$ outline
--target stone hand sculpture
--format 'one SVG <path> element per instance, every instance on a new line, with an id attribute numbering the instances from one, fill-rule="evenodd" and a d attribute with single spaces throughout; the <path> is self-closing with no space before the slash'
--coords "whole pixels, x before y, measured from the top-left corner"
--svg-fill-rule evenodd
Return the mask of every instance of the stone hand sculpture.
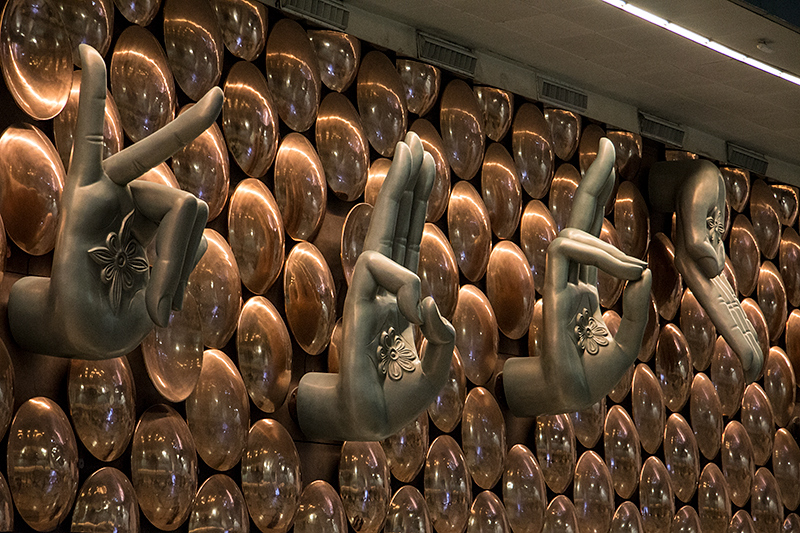
<path id="1" fill-rule="evenodd" d="M 649 176 L 651 205 L 658 210 L 676 213 L 675 244 L 675 266 L 698 301 L 706 311 L 713 324 L 740 359 L 748 381 L 754 381 L 760 374 L 764 359 L 755 330 L 745 314 L 733 289 L 723 273 L 726 258 L 723 240 L 726 190 L 724 181 L 718 168 L 711 161 L 701 160 L 658 162 L 651 168 Z"/>
<path id="2" fill-rule="evenodd" d="M 597 158 L 588 169 L 575 194 L 569 224 L 548 247 L 543 296 L 543 353 L 530 357 L 509 358 L 505 363 L 502 376 L 503 392 L 510 410 L 517 416 L 532 416 L 570 412 L 582 409 L 596 403 L 611 390 L 637 358 L 647 321 L 651 280 L 651 274 L 645 262 L 629 256 L 598 238 L 602 227 L 605 206 L 613 188 L 615 152 L 613 144 L 604 137 L 600 142 Z M 598 268 L 611 275 L 628 281 L 623 294 L 623 316 L 616 337 L 612 337 L 602 318 L 596 284 Z"/>
<path id="3" fill-rule="evenodd" d="M 428 200 L 435 175 L 435 165 L 432 156 L 424 151 L 420 139 L 412 132 L 396 147 L 394 159 L 376 202 L 362 253 L 358 258 L 344 304 L 343 337 L 338 374 L 306 373 L 299 383 L 296 400 L 297 419 L 302 430 L 310 438 L 333 440 L 381 440 L 396 433 L 417 417 L 433 400 L 447 381 L 455 340 L 455 331 L 451 324 L 441 316 L 433 299 L 428 297 L 420 301 L 420 280 L 416 274 Z M 424 359 L 420 360 L 415 347 L 415 325 L 419 325 L 428 343 Z"/>
<path id="4" fill-rule="evenodd" d="M 189 275 L 208 245 L 201 238 L 208 214 L 207 205 L 187 192 L 152 183 L 133 180 L 187 144 L 211 125 L 221 109 L 223 97 L 220 88 L 214 88 L 190 110 L 147 138 L 103 160 L 103 129 L 106 87 L 105 65 L 100 55 L 88 45 L 80 45 L 80 53 L 83 69 L 73 155 L 62 198 L 62 213 L 55 246 L 51 278 L 27 276 L 14 284 L 9 295 L 8 312 L 12 336 L 22 348 L 36 353 L 86 359 L 101 359 L 121 356 L 134 349 L 156 324 L 166 326 L 171 309 L 180 309 Z M 151 272 L 144 248 L 155 236 L 157 253 Z"/>

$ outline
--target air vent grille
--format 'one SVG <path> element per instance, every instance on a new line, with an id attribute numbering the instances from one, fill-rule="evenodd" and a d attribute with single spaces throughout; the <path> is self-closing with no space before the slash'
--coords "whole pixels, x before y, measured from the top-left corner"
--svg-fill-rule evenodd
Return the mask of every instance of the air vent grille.
<path id="1" fill-rule="evenodd" d="M 682 147 L 685 131 L 677 124 L 643 112 L 639 112 L 640 135 L 677 147 Z"/>
<path id="2" fill-rule="evenodd" d="M 547 104 L 579 112 L 583 112 L 587 109 L 588 103 L 588 95 L 574 88 L 559 82 L 547 78 L 539 77 L 539 92 L 538 99 Z"/>
<path id="3" fill-rule="evenodd" d="M 477 63 L 477 57 L 472 50 L 462 46 L 422 32 L 417 32 L 417 44 L 418 58 L 422 60 L 451 71 L 471 78 L 474 77 Z"/>
<path id="4" fill-rule="evenodd" d="M 342 2 L 335 0 L 280 0 L 280 8 L 284 11 L 304 18 L 320 24 L 324 26 L 339 30 L 346 30 L 349 18 L 349 12 L 344 6 Z"/>
<path id="5" fill-rule="evenodd" d="M 727 159 L 729 164 L 735 166 L 749 170 L 754 173 L 762 175 L 766 174 L 768 166 L 768 162 L 765 156 L 731 143 L 727 143 Z"/>

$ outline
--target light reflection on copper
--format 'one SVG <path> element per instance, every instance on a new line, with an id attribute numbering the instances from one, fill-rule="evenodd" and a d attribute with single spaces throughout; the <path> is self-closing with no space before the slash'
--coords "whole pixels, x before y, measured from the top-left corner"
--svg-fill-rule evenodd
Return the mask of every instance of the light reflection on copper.
<path id="1" fill-rule="evenodd" d="M 676 315 L 683 289 L 682 284 L 682 277 L 674 265 L 675 251 L 674 246 L 667 236 L 662 233 L 657 233 L 651 242 L 648 255 L 648 263 L 653 275 L 652 293 L 660 316 L 669 321 Z"/>
<path id="2" fill-rule="evenodd" d="M 796 222 L 798 213 L 798 206 L 800 203 L 800 192 L 797 187 L 784 184 L 771 184 L 770 186 L 778 203 L 779 208 L 778 213 L 781 224 L 788 226 L 792 226 Z"/>
<path id="3" fill-rule="evenodd" d="M 364 203 L 359 203 L 354 206 L 347 215 L 342 231 L 340 245 L 340 255 L 342 266 L 348 286 L 349 285 L 354 271 L 356 262 L 363 249 L 364 241 L 370 224 L 373 208 L 370 204 Z"/>
<path id="4" fill-rule="evenodd" d="M 370 159 L 369 146 L 361 120 L 356 110 L 347 98 L 338 93 L 329 93 L 323 100 L 320 106 L 315 127 L 316 146 L 329 186 L 336 196 L 347 202 L 353 201 L 362 195 L 368 178 Z"/>
<path id="5" fill-rule="evenodd" d="M 107 53 L 112 40 L 114 29 L 114 6 L 111 0 L 98 0 L 90 2 L 79 0 L 62 0 L 56 3 L 66 30 L 69 34 L 72 45 L 72 53 L 75 64 L 80 67 L 80 59 L 78 49 L 79 44 L 85 43 L 93 47 L 103 56 Z"/>
<path id="6" fill-rule="evenodd" d="M 540 200 L 532 200 L 525 207 L 520 226 L 520 239 L 521 247 L 529 262 L 534 281 L 534 285 L 540 293 L 544 285 L 547 250 L 550 244 L 557 236 L 558 230 L 549 209 Z"/>
<path id="7" fill-rule="evenodd" d="M 601 305 L 606 308 L 612 308 L 622 293 L 624 281 L 598 269 L 597 276 L 597 287 Z M 600 239 L 619 249 L 620 243 L 616 230 L 613 225 L 609 220 L 604 218 L 600 234 Z"/>
<path id="8" fill-rule="evenodd" d="M 494 141 L 501 141 L 510 128 L 514 114 L 514 98 L 513 93 L 504 90 L 491 87 L 481 86 L 473 87 L 479 105 L 483 112 L 483 120 L 485 132 L 488 138 Z"/>
<path id="9" fill-rule="evenodd" d="M 605 136 L 614 143 L 616 155 L 615 164 L 615 168 L 618 176 L 623 180 L 635 180 L 641 163 L 643 147 L 642 138 L 640 134 L 624 131 L 612 130 L 607 132 Z"/>
<path id="10" fill-rule="evenodd" d="M 403 82 L 391 62 L 385 54 L 373 50 L 363 58 L 358 74 L 357 83 L 357 104 L 364 128 L 370 143 L 381 156 L 389 157 L 393 155 L 396 143 L 404 138 L 407 127 L 407 111 L 405 102 Z"/>
<path id="11" fill-rule="evenodd" d="M 327 187 L 321 162 L 313 146 L 306 137 L 296 133 L 291 133 L 282 141 L 275 161 L 274 184 L 274 195 L 282 216 L 286 231 L 294 240 L 307 240 L 312 238 L 319 229 L 326 211 Z"/>
<path id="12" fill-rule="evenodd" d="M 581 136 L 579 147 L 579 167 L 582 177 L 596 157 L 600 139 L 606 136 L 605 131 L 599 126 L 595 124 L 588 124 L 584 130 Z"/>
<path id="13" fill-rule="evenodd" d="M 553 143 L 553 150 L 556 156 L 564 161 L 569 161 L 572 157 L 578 147 L 581 131 L 581 124 L 582 120 L 579 114 L 563 109 L 545 107 L 544 112 L 544 117 L 549 126 Z"/>
<path id="14" fill-rule="evenodd" d="M 475 175 L 480 167 L 483 156 L 485 140 L 483 126 L 483 113 L 475 95 L 469 86 L 462 80 L 456 79 L 449 83 L 443 92 L 440 104 L 440 129 L 446 156 L 454 172 L 459 178 L 469 180 Z"/>
<path id="15" fill-rule="evenodd" d="M 781 228 L 779 216 L 780 207 L 771 187 L 759 178 L 752 185 L 749 205 L 750 211 L 750 218 L 758 247 L 767 259 L 773 259 L 777 253 L 779 247 Z"/>
<path id="16" fill-rule="evenodd" d="M 488 148 L 483 162 L 481 176 L 481 187 L 482 197 L 488 211 L 492 229 L 496 236 L 501 239 L 508 239 L 512 237 L 516 230 L 520 220 L 522 211 L 522 193 L 516 166 L 511 156 L 504 146 L 498 143 L 493 143 Z"/>
<path id="17" fill-rule="evenodd" d="M 573 165 L 569 163 L 562 163 L 558 168 L 554 176 L 550 187 L 549 202 L 549 207 L 553 217 L 557 231 L 561 231 L 568 225 L 575 193 L 582 179 L 581 175 Z"/>
<path id="18" fill-rule="evenodd" d="M 750 193 L 750 174 L 747 170 L 731 167 L 720 167 L 720 171 L 726 186 L 726 199 L 732 209 L 738 212 L 742 212 L 746 206 Z"/>
<path id="19" fill-rule="evenodd" d="M 543 198 L 548 192 L 553 175 L 554 167 L 554 155 L 552 147 L 550 127 L 539 109 L 531 103 L 524 103 L 517 111 L 512 127 L 512 150 L 520 175 L 521 184 L 528 194 L 535 199 Z"/>
<path id="20" fill-rule="evenodd" d="M 499 336 L 496 318 L 490 302 L 484 293 L 476 286 L 468 284 L 461 287 L 459 291 L 458 300 L 452 320 L 456 333 L 456 347 L 462 358 L 465 374 L 468 380 L 476 385 L 483 385 L 488 381 L 495 369 L 498 353 Z"/>
<path id="21" fill-rule="evenodd" d="M 144 27 L 149 25 L 155 17 L 160 7 L 162 0 L 138 0 L 134 1 L 128 0 L 113 0 L 117 7 L 124 17 L 130 22 L 138 25 Z"/>
<path id="22" fill-rule="evenodd" d="M 460 269 L 470 281 L 477 281 L 484 275 L 489 258 L 492 242 L 489 215 L 479 194 L 469 182 L 460 181 L 452 188 L 447 215 L 449 239 L 456 257 Z"/>
<path id="23" fill-rule="evenodd" d="M 361 48 L 360 41 L 355 37 L 342 32 L 327 30 L 308 30 L 308 36 L 315 48 L 318 59 L 321 80 L 324 85 L 330 89 L 340 93 L 346 90 L 354 80 L 357 74 L 361 57 Z"/>
<path id="24" fill-rule="evenodd" d="M 391 160 L 384 158 L 377 158 L 372 163 L 369 169 L 367 181 L 364 193 L 364 201 L 369 204 L 374 206 L 383 183 L 392 164 Z M 449 194 L 449 186 L 448 191 Z"/>
<path id="25" fill-rule="evenodd" d="M 248 61 L 254 60 L 264 48 L 266 40 L 268 16 L 266 6 L 255 0 L 211 0 L 222 35 L 223 40 L 228 50 L 236 57 Z"/>
<path id="26" fill-rule="evenodd" d="M 650 238 L 650 218 L 647 204 L 640 191 L 633 183 L 627 181 L 621 183 L 615 199 L 614 210 L 614 224 L 620 239 L 620 248 L 625 254 L 644 259 L 648 249 Z"/>
<path id="27" fill-rule="evenodd" d="M 527 333 L 532 319 L 535 295 L 534 290 L 534 282 L 527 259 L 520 248 L 510 240 L 504 240 L 496 244 L 491 251 L 486 274 L 486 293 L 494 311 L 498 326 L 502 333 L 512 339 L 518 339 Z"/>
<path id="28" fill-rule="evenodd" d="M 734 220 L 730 233 L 729 250 L 731 262 L 737 281 L 739 293 L 748 297 L 755 289 L 760 265 L 760 252 L 753 227 L 749 219 L 742 214 L 738 214 Z"/>
<path id="29" fill-rule="evenodd" d="M 764 261 L 760 268 L 757 284 L 757 298 L 758 304 L 764 315 L 766 322 L 770 340 L 776 342 L 783 332 L 787 315 L 787 297 L 785 288 L 778 269 L 769 261 Z"/>
<path id="30" fill-rule="evenodd" d="M 441 71 L 436 67 L 420 62 L 408 59 L 397 59 L 396 65 L 405 89 L 405 101 L 409 112 L 414 113 L 421 117 L 427 114 L 432 108 L 438 99 L 441 82 Z"/>
<path id="31" fill-rule="evenodd" d="M 451 186 L 450 166 L 447 160 L 442 139 L 435 127 L 427 119 L 418 119 L 410 126 L 410 131 L 417 133 L 426 152 L 430 153 L 434 160 L 436 169 L 436 174 L 433 187 L 429 198 L 426 217 L 427 222 L 435 222 L 442 217 L 448 205 Z"/>

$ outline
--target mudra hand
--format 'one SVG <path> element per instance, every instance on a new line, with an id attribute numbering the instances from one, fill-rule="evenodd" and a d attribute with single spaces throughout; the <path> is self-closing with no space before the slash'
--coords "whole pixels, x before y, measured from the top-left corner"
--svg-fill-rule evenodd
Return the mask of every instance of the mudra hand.
<path id="1" fill-rule="evenodd" d="M 676 210 L 675 265 L 689 288 L 708 314 L 713 324 L 740 359 L 748 381 L 754 381 L 760 374 L 764 359 L 755 330 L 745 314 L 733 289 L 722 272 L 725 265 L 725 252 L 723 240 L 726 190 L 724 181 L 718 169 L 711 161 L 701 160 L 662 162 L 653 165 L 649 174 L 651 203 L 658 209 L 668 212 Z"/>
<path id="2" fill-rule="evenodd" d="M 605 205 L 613 188 L 615 151 L 612 143 L 603 137 L 600 142 L 597 158 L 588 169 L 575 194 L 569 224 L 548 247 L 543 298 L 543 351 L 535 356 L 508 359 L 504 366 L 502 382 L 506 401 L 512 413 L 518 416 L 532 416 L 570 412 L 582 409 L 596 403 L 613 388 L 637 357 L 647 321 L 651 278 L 646 262 L 629 256 L 598 238 L 601 231 Z M 602 318 L 596 284 L 598 267 L 611 275 L 629 281 L 623 293 L 623 316 L 615 339 L 611 336 Z"/>
<path id="3" fill-rule="evenodd" d="M 420 280 L 416 274 L 427 205 L 435 174 L 435 166 L 432 156 L 425 152 L 416 134 L 410 133 L 396 147 L 394 159 L 376 202 L 362 254 L 358 258 L 344 304 L 342 352 L 338 374 L 306 373 L 298 385 L 296 402 L 298 422 L 307 437 L 334 440 L 380 440 L 394 434 L 416 418 L 433 400 L 447 380 L 455 339 L 455 331 L 446 319 L 442 318 L 433 299 L 428 297 L 420 302 Z M 419 325 L 428 342 L 424 360 L 420 360 L 415 347 L 414 324 Z"/>
<path id="4" fill-rule="evenodd" d="M 73 154 L 62 198 L 62 213 L 55 246 L 51 278 L 25 277 L 13 286 L 9 297 L 8 312 L 12 336 L 25 350 L 54 356 L 100 359 L 121 356 L 134 349 L 156 324 L 165 327 L 171 309 L 180 309 L 188 277 L 207 246 L 201 236 L 209 213 L 206 204 L 186 192 L 155 184 L 133 180 L 190 142 L 212 124 L 221 109 L 223 96 L 220 88 L 214 88 L 190 110 L 157 132 L 103 161 L 103 126 L 106 89 L 106 72 L 102 57 L 88 45 L 80 45 L 83 72 Z M 144 249 L 155 235 L 157 253 L 151 272 Z"/>

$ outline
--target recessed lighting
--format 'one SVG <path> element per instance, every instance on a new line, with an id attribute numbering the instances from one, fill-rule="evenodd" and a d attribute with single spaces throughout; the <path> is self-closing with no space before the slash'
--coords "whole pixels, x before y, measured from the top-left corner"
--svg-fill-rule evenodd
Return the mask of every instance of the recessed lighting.
<path id="1" fill-rule="evenodd" d="M 772 66 L 738 51 L 734 50 L 715 41 L 676 24 L 623 0 L 601 0 L 606 3 L 671 32 L 735 60 L 746 64 L 800 86 L 800 77 Z M 757 48 L 763 52 L 774 53 L 767 40 L 763 39 L 757 44 Z"/>

